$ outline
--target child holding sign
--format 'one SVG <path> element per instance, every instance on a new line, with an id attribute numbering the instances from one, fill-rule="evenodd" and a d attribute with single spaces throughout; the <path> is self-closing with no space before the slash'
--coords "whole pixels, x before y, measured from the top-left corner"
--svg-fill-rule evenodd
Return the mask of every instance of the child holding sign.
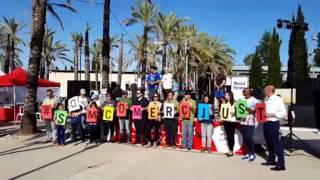
<path id="1" fill-rule="evenodd" d="M 101 117 L 101 111 L 98 107 L 95 101 L 90 104 L 90 108 L 87 109 L 87 119 L 86 117 L 87 122 L 89 125 L 90 139 L 89 143 L 92 143 L 94 141 L 96 144 L 97 142 L 98 133 L 97 126 Z"/>
<path id="2" fill-rule="evenodd" d="M 220 120 L 222 120 L 227 139 L 228 146 L 229 148 L 229 152 L 225 154 L 229 157 L 232 156 L 233 156 L 233 150 L 235 142 L 234 143 L 234 138 L 236 126 L 237 124 L 235 114 L 235 108 L 234 106 L 235 102 L 234 97 L 232 92 L 226 92 L 224 98 L 222 98 L 222 102 L 220 105 Z"/>
<path id="3" fill-rule="evenodd" d="M 153 97 L 153 101 L 150 102 L 148 108 L 148 119 L 149 119 L 147 131 L 148 142 L 149 140 L 148 146 L 152 146 L 156 147 L 156 146 L 160 145 L 160 126 L 161 120 L 159 112 L 162 105 L 163 104 L 159 101 L 160 97 L 159 93 L 155 93 Z M 154 128 L 154 138 L 152 138 L 152 136 L 151 132 Z"/>
<path id="4" fill-rule="evenodd" d="M 57 135 L 57 142 L 59 146 L 64 146 L 65 142 L 65 127 L 68 113 L 64 110 L 64 105 L 61 103 L 60 102 L 57 106 L 57 110 L 55 112 L 54 119 L 55 125 L 56 123 Z"/>

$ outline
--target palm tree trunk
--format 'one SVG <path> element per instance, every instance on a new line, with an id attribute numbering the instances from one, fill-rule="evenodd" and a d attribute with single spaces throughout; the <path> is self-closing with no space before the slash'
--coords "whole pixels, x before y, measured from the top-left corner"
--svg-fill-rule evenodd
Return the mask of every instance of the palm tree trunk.
<path id="1" fill-rule="evenodd" d="M 90 59 L 89 44 L 89 34 L 88 30 L 86 30 L 85 35 L 85 80 L 91 81 L 90 80 L 90 72 L 89 74 L 90 66 Z"/>
<path id="2" fill-rule="evenodd" d="M 120 46 L 119 55 L 118 70 L 118 74 L 117 85 L 120 89 L 121 87 L 122 74 L 123 58 L 123 34 L 120 40 Z"/>
<path id="3" fill-rule="evenodd" d="M 10 34 L 7 34 L 7 44 L 5 54 L 4 69 L 4 73 L 8 74 L 9 73 L 10 59 L 11 55 L 10 57 L 10 48 L 11 50 L 10 45 Z"/>
<path id="4" fill-rule="evenodd" d="M 97 60 L 93 61 L 95 62 L 95 89 L 98 90 L 99 88 L 98 81 L 99 83 L 98 76 L 99 68 L 98 64 L 99 64 Z"/>
<path id="5" fill-rule="evenodd" d="M 43 79 L 44 79 L 45 75 L 45 69 L 47 68 L 45 64 L 45 59 L 42 57 L 40 61 L 40 78 Z"/>
<path id="6" fill-rule="evenodd" d="M 49 74 L 51 67 L 51 63 L 47 60 L 45 60 L 45 68 L 46 66 L 45 71 L 45 79 L 49 80 Z"/>
<path id="7" fill-rule="evenodd" d="M 11 46 L 11 50 L 10 55 L 11 56 L 10 59 L 10 71 L 13 71 L 15 68 L 15 47 L 14 40 L 12 40 L 11 43 L 10 48 Z"/>
<path id="8" fill-rule="evenodd" d="M 78 49 L 76 46 L 74 49 L 74 80 L 78 80 L 78 73 L 79 65 L 78 67 L 79 62 L 78 59 Z"/>
<path id="9" fill-rule="evenodd" d="M 103 36 L 102 55 L 102 88 L 108 88 L 109 86 L 109 73 L 110 69 L 109 65 L 110 57 L 110 37 L 109 33 L 110 29 L 110 0 L 105 0 L 104 2 L 103 27 Z"/>
<path id="10" fill-rule="evenodd" d="M 166 66 L 166 59 L 167 55 L 166 48 L 167 47 L 166 43 L 163 43 L 163 47 L 162 60 L 162 73 L 164 73 L 164 69 Z"/>
<path id="11" fill-rule="evenodd" d="M 21 132 L 24 134 L 32 134 L 36 133 L 37 129 L 36 124 L 35 107 L 36 103 L 38 82 L 38 78 L 40 66 L 41 55 L 43 44 L 43 40 L 45 31 L 46 15 L 47 0 L 32 0 L 32 7 L 33 10 L 32 15 L 32 32 L 30 48 L 30 55 L 28 69 L 28 79 L 26 87 L 26 93 L 24 105 L 24 114 L 21 126 Z"/>
<path id="12" fill-rule="evenodd" d="M 141 85 L 142 88 L 145 88 L 146 71 L 147 61 L 147 56 L 146 52 L 148 36 L 148 27 L 146 26 L 144 27 L 143 36 L 143 47 L 141 48 L 142 52 L 141 54 L 142 56 L 141 64 L 142 68 L 142 72 Z"/>

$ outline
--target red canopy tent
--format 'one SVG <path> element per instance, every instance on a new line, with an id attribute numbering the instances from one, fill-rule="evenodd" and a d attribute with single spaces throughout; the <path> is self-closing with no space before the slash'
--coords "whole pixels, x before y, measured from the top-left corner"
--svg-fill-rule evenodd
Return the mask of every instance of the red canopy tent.
<path id="1" fill-rule="evenodd" d="M 6 87 L 21 86 L 25 86 L 27 83 L 28 75 L 26 71 L 20 67 L 17 68 L 9 74 L 2 76 L 0 76 L 0 87 Z M 60 83 L 46 80 L 42 79 L 38 79 L 38 87 L 60 87 Z"/>

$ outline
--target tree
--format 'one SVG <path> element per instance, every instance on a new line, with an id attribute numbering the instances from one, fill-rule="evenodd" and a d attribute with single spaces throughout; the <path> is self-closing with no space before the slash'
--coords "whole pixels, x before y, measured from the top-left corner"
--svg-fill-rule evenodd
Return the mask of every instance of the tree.
<path id="1" fill-rule="evenodd" d="M 109 86 L 109 77 L 110 69 L 109 65 L 110 61 L 110 33 L 109 35 L 110 27 L 110 0 L 105 0 L 104 3 L 103 23 L 103 30 L 102 49 L 102 88 L 108 88 Z"/>
<path id="2" fill-rule="evenodd" d="M 87 25 L 85 32 L 85 80 L 91 81 L 90 80 L 90 72 L 89 74 L 90 68 L 90 52 L 89 48 L 90 50 L 89 43 L 89 34 L 90 28 L 88 24 Z"/>
<path id="3" fill-rule="evenodd" d="M 73 64 L 74 68 L 74 80 L 78 80 L 79 61 L 79 50 L 81 46 L 82 42 L 81 44 L 82 39 L 82 35 L 81 33 L 73 32 L 71 34 L 73 45 L 74 61 L 73 60 L 74 66 Z"/>
<path id="4" fill-rule="evenodd" d="M 147 54 L 146 54 L 148 39 L 148 34 L 152 28 L 152 24 L 154 21 L 158 10 L 157 6 L 154 5 L 147 0 L 137 0 L 136 4 L 131 9 L 131 15 L 132 17 L 125 20 L 125 23 L 127 26 L 139 23 L 143 24 L 143 45 L 141 49 L 141 66 L 142 70 L 141 87 L 145 87 L 146 70 L 147 62 Z"/>
<path id="5" fill-rule="evenodd" d="M 18 66 L 22 65 L 22 64 L 19 58 L 19 52 L 21 52 L 23 51 L 17 47 L 21 44 L 24 45 L 26 45 L 20 37 L 18 37 L 18 33 L 24 28 L 26 27 L 26 25 L 22 23 L 17 22 L 14 18 L 10 18 L 4 17 L 4 28 L 5 32 L 7 35 L 7 42 L 5 60 L 5 71 L 7 71 L 7 65 L 9 65 L 9 71 L 10 71 L 14 70 L 16 66 Z"/>
<path id="6" fill-rule="evenodd" d="M 43 44 L 43 40 L 45 31 L 46 17 L 47 10 L 56 17 L 58 17 L 53 8 L 53 6 L 65 7 L 70 9 L 70 0 L 67 1 L 67 4 L 48 3 L 47 0 L 32 0 L 32 27 L 30 49 L 30 55 L 28 67 L 28 78 L 26 88 L 26 93 L 24 103 L 24 113 L 21 126 L 21 132 L 24 134 L 33 134 L 37 132 L 36 119 L 35 111 L 36 99 L 38 83 L 38 79 L 40 67 L 41 56 Z"/>
<path id="7" fill-rule="evenodd" d="M 320 66 L 320 31 L 317 36 L 317 47 L 314 51 L 315 55 L 314 53 L 314 61 L 316 66 Z"/>
<path id="8" fill-rule="evenodd" d="M 123 40 L 123 36 L 122 34 L 120 41 L 120 48 L 119 53 L 118 68 L 118 74 L 117 85 L 120 90 L 121 88 L 122 72 L 123 62 L 123 42 L 124 44 Z"/>
<path id="9" fill-rule="evenodd" d="M 268 65 L 269 50 L 269 44 L 271 37 L 271 33 L 267 31 L 265 31 L 259 42 L 259 45 L 257 46 L 257 50 L 262 61 L 262 65 L 264 66 Z"/>
<path id="10" fill-rule="evenodd" d="M 101 64 L 102 58 L 101 59 L 102 49 L 102 40 L 100 39 L 96 39 L 93 44 L 91 51 L 93 57 L 92 62 L 92 70 L 95 70 L 95 88 L 96 90 L 100 89 L 99 86 L 98 82 L 99 82 L 98 78 L 98 74 L 100 71 Z"/>
<path id="11" fill-rule="evenodd" d="M 268 63 L 267 82 L 269 84 L 271 84 L 275 86 L 275 88 L 280 88 L 282 85 L 281 64 L 280 57 L 279 50 L 280 52 L 281 41 L 278 33 L 277 33 L 275 28 L 274 27 L 272 34 L 269 44 L 269 52 Z"/>
<path id="12" fill-rule="evenodd" d="M 252 61 L 255 55 L 255 53 L 249 53 L 251 54 L 247 54 L 244 59 L 243 62 L 245 65 L 250 66 L 252 63 Z"/>
<path id="13" fill-rule="evenodd" d="M 305 37 L 304 20 L 304 14 L 303 14 L 301 6 L 299 5 L 297 14 L 297 18 L 296 23 L 292 28 L 292 30 L 289 43 L 289 53 L 288 68 L 287 83 L 288 87 L 290 87 L 295 88 L 297 84 L 298 81 L 302 81 L 308 79 L 309 77 L 308 55 L 307 50 L 307 46 Z"/>
<path id="14" fill-rule="evenodd" d="M 257 49 L 253 56 L 251 65 L 249 73 L 249 84 L 250 88 L 262 88 L 263 84 L 262 67 L 262 62 L 261 58 Z"/>

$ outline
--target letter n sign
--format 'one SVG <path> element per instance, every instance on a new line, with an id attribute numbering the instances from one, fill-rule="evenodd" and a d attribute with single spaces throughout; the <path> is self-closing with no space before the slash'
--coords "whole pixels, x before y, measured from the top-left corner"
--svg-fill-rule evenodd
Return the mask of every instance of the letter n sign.
<path id="1" fill-rule="evenodd" d="M 174 108 L 174 104 L 172 103 L 165 103 L 164 106 L 163 110 L 164 112 L 164 118 L 166 118 L 170 119 L 174 118 L 175 113 Z"/>
<path id="2" fill-rule="evenodd" d="M 44 120 L 52 120 L 52 106 L 50 105 L 42 105 L 41 108 L 41 118 Z"/>
<path id="3" fill-rule="evenodd" d="M 256 106 L 256 118 L 258 122 L 262 122 L 262 123 L 266 122 L 266 107 L 265 103 L 257 103 Z"/>

